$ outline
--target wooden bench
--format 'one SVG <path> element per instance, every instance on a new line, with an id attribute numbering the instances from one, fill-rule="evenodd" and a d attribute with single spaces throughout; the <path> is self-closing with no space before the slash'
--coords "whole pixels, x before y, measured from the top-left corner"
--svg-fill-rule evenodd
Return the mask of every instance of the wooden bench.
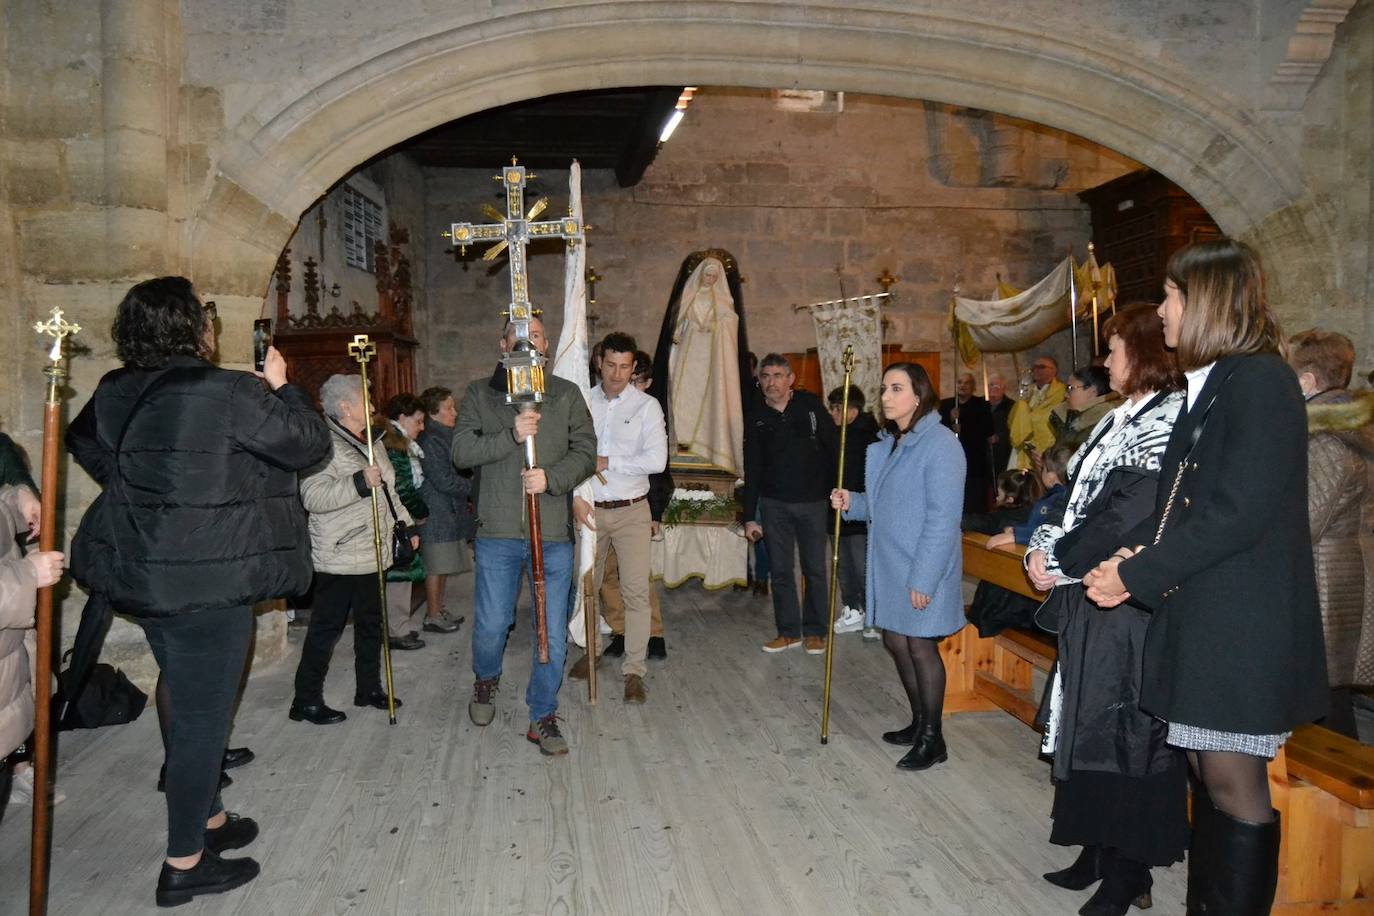
<path id="1" fill-rule="evenodd" d="M 1299 727 L 1268 768 L 1274 806 L 1282 814 L 1283 828 L 1279 886 L 1273 913 L 1289 916 L 1323 913 L 1374 915 L 1374 749 L 1317 725 Z M 962 630 L 960 652 L 946 655 L 974 665 L 969 671 L 960 673 L 959 683 L 967 682 L 974 697 L 963 704 L 967 708 L 979 708 L 978 700 L 1004 710 L 1031 725 L 1040 699 L 1030 690 L 1033 668 L 1048 671 L 1055 658 L 1055 639 L 1047 635 L 1013 628 L 988 639 L 965 636 L 975 631 L 971 625 Z M 965 534 L 963 539 L 964 573 L 1036 599 L 1044 597 L 1029 584 L 1022 567 L 1023 548 L 987 549 L 985 535 Z"/>

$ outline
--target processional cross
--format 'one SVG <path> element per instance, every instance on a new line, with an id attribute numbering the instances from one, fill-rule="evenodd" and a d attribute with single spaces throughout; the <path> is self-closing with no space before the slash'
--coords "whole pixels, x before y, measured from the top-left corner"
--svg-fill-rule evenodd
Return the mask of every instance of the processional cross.
<path id="1" fill-rule="evenodd" d="M 526 180 L 534 178 L 514 157 L 494 180 L 502 182 L 506 198 L 506 214 L 486 205 L 484 210 L 496 223 L 476 225 L 468 222 L 454 222 L 445 237 L 450 239 L 461 257 L 473 243 L 495 242 L 483 255 L 483 260 L 492 261 L 504 250 L 509 250 L 511 301 L 505 313 L 511 323 L 515 340 L 501 359 L 507 378 L 506 404 L 518 411 L 537 410 L 544 397 L 544 355 L 529 341 L 530 323 L 537 313 L 529 302 L 526 247 L 533 238 L 563 238 L 570 249 L 584 238 L 585 226 L 572 214 L 559 220 L 536 221 L 548 206 L 548 198 L 540 198 L 525 212 Z M 542 664 L 549 660 L 545 588 L 538 494 L 525 493 L 529 524 L 530 550 L 539 659 Z M 537 467 L 535 436 L 524 439 L 525 465 L 529 470 Z"/>
<path id="2" fill-rule="evenodd" d="M 67 322 L 60 307 L 53 307 L 49 320 L 35 322 L 33 328 L 36 333 L 55 338 L 48 357 L 52 364 L 43 370 L 49 379 L 49 403 L 56 403 L 56 388 L 67 373 L 65 367 L 62 363 L 66 338 L 80 332 L 80 325 Z"/>

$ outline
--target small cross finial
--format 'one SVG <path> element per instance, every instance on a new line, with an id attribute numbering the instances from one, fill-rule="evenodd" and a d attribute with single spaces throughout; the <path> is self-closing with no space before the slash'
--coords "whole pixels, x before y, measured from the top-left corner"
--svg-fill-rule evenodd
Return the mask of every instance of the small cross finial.
<path id="1" fill-rule="evenodd" d="M 81 331 L 80 325 L 65 321 L 61 307 L 53 307 L 49 320 L 36 322 L 33 327 L 37 334 L 54 337 L 54 342 L 48 356 L 50 361 L 57 363 L 62 359 L 64 347 L 65 338 Z"/>
<path id="2" fill-rule="evenodd" d="M 371 342 L 369 336 L 365 334 L 354 335 L 353 341 L 348 344 L 348 352 L 360 365 L 364 365 L 375 357 L 377 350 L 375 343 Z"/>
<path id="3" fill-rule="evenodd" d="M 847 373 L 852 372 L 855 364 L 854 348 L 852 344 L 847 344 L 842 356 L 842 367 Z"/>

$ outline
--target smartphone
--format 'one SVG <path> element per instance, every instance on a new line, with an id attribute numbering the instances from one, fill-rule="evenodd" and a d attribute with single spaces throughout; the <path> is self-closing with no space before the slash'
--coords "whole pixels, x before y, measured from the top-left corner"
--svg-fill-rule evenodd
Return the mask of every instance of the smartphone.
<path id="1" fill-rule="evenodd" d="M 253 327 L 254 363 L 255 371 L 263 371 L 268 350 L 272 345 L 272 324 L 271 319 L 255 319 Z"/>

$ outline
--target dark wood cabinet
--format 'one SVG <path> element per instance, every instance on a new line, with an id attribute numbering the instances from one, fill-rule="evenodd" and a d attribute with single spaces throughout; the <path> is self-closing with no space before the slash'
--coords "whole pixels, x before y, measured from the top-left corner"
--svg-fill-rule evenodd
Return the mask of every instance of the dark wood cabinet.
<path id="1" fill-rule="evenodd" d="M 1190 243 L 1217 238 L 1223 233 L 1202 206 L 1182 189 L 1159 173 L 1146 169 L 1125 175 L 1097 187 L 1080 192 L 1079 197 L 1091 208 L 1092 232 L 1098 262 L 1113 264 L 1116 273 L 1118 305 L 1139 301 L 1155 302 L 1160 301 L 1168 258 L 1178 249 Z"/>

